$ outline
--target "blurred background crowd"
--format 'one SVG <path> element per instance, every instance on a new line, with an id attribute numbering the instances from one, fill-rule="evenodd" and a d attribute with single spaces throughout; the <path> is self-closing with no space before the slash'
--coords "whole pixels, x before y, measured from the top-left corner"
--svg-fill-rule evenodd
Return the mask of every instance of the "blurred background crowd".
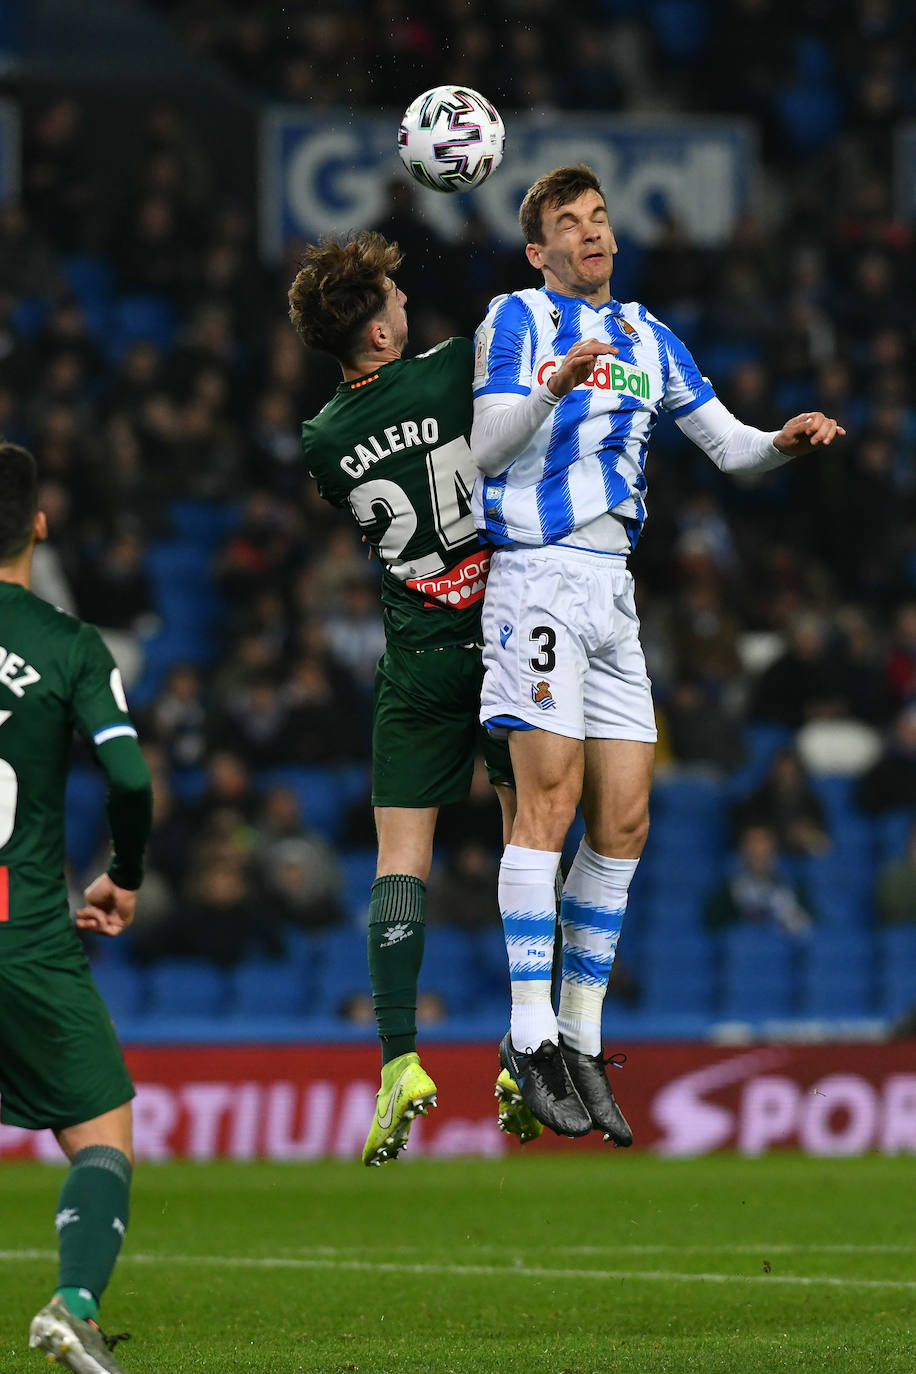
<path id="1" fill-rule="evenodd" d="M 916 924 L 916 425 L 913 232 L 894 215 L 893 131 L 916 112 L 915 14 L 902 0 L 670 0 L 586 2 L 571 18 L 543 0 L 454 0 L 420 13 L 401 0 L 267 6 L 244 0 L 159 0 L 153 5 L 190 56 L 258 102 L 276 99 L 395 111 L 436 81 L 462 81 L 483 91 L 507 114 L 516 109 L 745 116 L 760 135 L 757 193 L 724 251 L 700 249 L 662 203 L 654 246 L 622 242 L 617 281 L 681 335 L 738 418 L 770 430 L 809 406 L 836 416 L 849 432 L 845 442 L 757 481 L 727 480 L 664 419 L 656 429 L 649 461 L 650 523 L 632 562 L 661 735 L 654 833 L 639 872 L 612 994 L 644 1012 L 670 1007 L 699 1016 L 897 1017 L 916 996 L 907 946 Z M 135 971 L 182 959 L 232 969 L 324 947 L 326 972 L 307 1005 L 291 983 L 290 1007 L 363 1019 L 360 933 L 373 871 L 368 766 L 373 669 L 383 643 L 375 572 L 348 520 L 319 501 L 300 459 L 298 429 L 337 385 L 335 365 L 304 352 L 285 315 L 294 259 L 269 267 L 258 258 L 254 206 L 225 192 L 207 140 L 168 98 L 151 98 L 134 154 L 114 179 L 100 177 L 78 93 L 23 95 L 22 198 L 0 206 L 0 431 L 36 452 L 52 537 L 36 564 L 36 591 L 103 627 L 124 666 L 157 787 L 155 834 L 130 959 Z M 413 351 L 475 328 L 493 294 L 536 282 L 520 251 L 495 247 L 472 214 L 458 241 L 440 241 L 416 214 L 418 192 L 394 170 L 380 229 L 402 245 Z M 446 819 L 429 904 L 443 948 L 463 929 L 467 984 L 432 979 L 432 1020 L 502 996 L 495 890 L 500 825 L 482 776 L 468 804 Z M 70 843 L 77 883 L 101 861 L 102 802 L 87 760 L 77 759 Z M 757 1003 L 736 971 L 743 957 L 757 973 Z"/>

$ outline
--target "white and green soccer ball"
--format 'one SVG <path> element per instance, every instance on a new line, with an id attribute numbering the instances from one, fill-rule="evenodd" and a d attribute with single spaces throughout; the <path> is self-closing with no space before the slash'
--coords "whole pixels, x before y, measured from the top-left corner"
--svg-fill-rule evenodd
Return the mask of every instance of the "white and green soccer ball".
<path id="1" fill-rule="evenodd" d="M 413 101 L 404 114 L 398 133 L 399 156 L 410 174 L 424 187 L 445 193 L 468 191 L 482 184 L 502 160 L 506 132 L 502 119 L 492 104 L 482 95 L 469 87 L 443 85 L 424 92 Z"/>

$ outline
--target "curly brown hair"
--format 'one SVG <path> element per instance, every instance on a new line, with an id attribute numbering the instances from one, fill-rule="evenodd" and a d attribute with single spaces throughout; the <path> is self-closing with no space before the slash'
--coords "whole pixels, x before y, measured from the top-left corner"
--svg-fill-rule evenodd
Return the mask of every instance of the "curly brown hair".
<path id="1" fill-rule="evenodd" d="M 542 176 L 529 188 L 520 207 L 519 220 L 526 243 L 542 244 L 542 215 L 545 208 L 555 208 L 570 203 L 589 190 L 594 190 L 605 199 L 601 186 L 594 172 L 584 163 L 558 168 Z"/>
<path id="2" fill-rule="evenodd" d="M 343 239 L 328 236 L 306 247 L 298 272 L 289 291 L 290 319 L 306 345 L 330 354 L 343 364 L 351 365 L 359 353 L 362 332 L 367 324 L 383 312 L 387 298 L 386 281 L 401 263 L 402 257 L 397 243 L 388 241 L 376 231 L 359 231 Z"/>

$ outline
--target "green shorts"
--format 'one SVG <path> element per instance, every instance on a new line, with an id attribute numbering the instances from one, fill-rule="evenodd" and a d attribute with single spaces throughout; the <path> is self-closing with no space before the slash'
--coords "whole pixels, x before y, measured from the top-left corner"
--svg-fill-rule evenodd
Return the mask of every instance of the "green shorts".
<path id="1" fill-rule="evenodd" d="M 490 779 L 494 784 L 514 785 L 506 742 L 490 740 L 479 724 L 480 692 L 483 672 L 480 652 L 475 646 L 411 651 L 389 645 L 378 666 L 375 683 L 372 802 L 374 806 L 421 808 L 463 801 L 468 793 L 475 755 L 481 744 Z"/>
<path id="2" fill-rule="evenodd" d="M 110 1016 L 93 979 L 85 953 L 77 942 L 68 951 L 0 965 L 0 1120 L 6 1124 L 34 1129 L 60 1129 L 89 1121 L 128 1102 L 136 1095 Z"/>

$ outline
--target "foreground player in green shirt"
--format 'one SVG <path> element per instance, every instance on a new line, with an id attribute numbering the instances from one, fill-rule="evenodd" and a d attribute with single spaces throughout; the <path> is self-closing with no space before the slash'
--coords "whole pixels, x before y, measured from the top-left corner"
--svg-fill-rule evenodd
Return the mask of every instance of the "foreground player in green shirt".
<path id="1" fill-rule="evenodd" d="M 401 261 L 399 249 L 377 233 L 361 232 L 344 241 L 330 239 L 308 247 L 289 293 L 291 318 L 304 343 L 336 358 L 344 378 L 323 411 L 302 426 L 303 456 L 323 498 L 350 512 L 381 565 L 386 649 L 377 669 L 373 734 L 373 803 L 378 839 L 378 865 L 369 908 L 368 954 L 370 978 L 382 1051 L 382 1078 L 375 1117 L 362 1156 L 367 1166 L 393 1159 L 406 1144 L 412 1118 L 435 1103 L 436 1089 L 416 1055 L 416 999 L 425 938 L 425 896 L 439 806 L 466 798 L 477 744 L 481 665 L 480 615 L 489 559 L 476 534 L 469 501 L 476 471 L 468 444 L 472 418 L 473 347 L 469 340 L 453 337 L 418 358 L 403 359 L 407 338 L 406 297 L 391 278 Z M 503 744 L 484 741 L 486 763 L 506 817 L 515 814 L 509 754 Z"/>
<path id="2" fill-rule="evenodd" d="M 32 1321 L 29 1342 L 68 1369 L 85 1374 L 124 1374 L 95 1320 L 127 1227 L 132 1166 L 131 1100 L 135 1091 L 70 913 L 64 870 L 65 788 L 74 726 L 84 737 L 106 775 L 113 851 L 108 870 L 89 884 L 76 927 L 117 937 L 132 921 L 151 818 L 152 795 L 148 771 L 129 717 L 119 671 L 96 629 L 36 598 L 29 589 L 33 549 L 47 534 L 45 515 L 37 509 L 36 465 L 28 451 L 0 440 L 0 1121 L 29 1129 L 51 1128 L 71 1164 L 56 1208 L 60 1263 L 57 1292 Z"/>

